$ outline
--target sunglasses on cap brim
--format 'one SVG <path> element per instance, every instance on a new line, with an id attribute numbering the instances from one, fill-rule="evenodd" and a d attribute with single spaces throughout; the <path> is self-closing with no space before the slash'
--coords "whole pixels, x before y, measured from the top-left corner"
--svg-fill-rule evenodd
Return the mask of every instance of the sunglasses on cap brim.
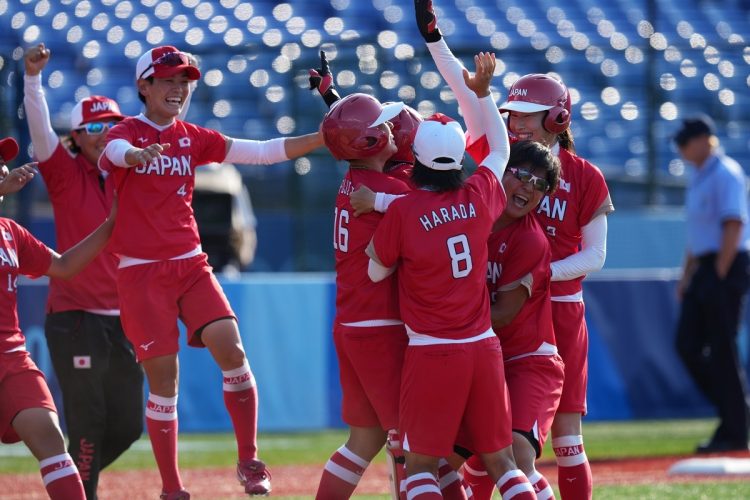
<path id="1" fill-rule="evenodd" d="M 173 67 L 190 65 L 190 61 L 187 55 L 181 52 L 169 52 L 164 54 L 153 62 L 143 71 L 139 77 L 139 79 L 144 78 L 144 75 L 152 68 L 155 70 L 157 66 L 162 66 Z"/>
<path id="2" fill-rule="evenodd" d="M 106 130 L 113 128 L 119 121 L 112 121 L 108 122 L 95 122 L 87 123 L 74 130 L 81 131 L 85 130 L 87 134 L 92 135 L 98 135 L 102 133 Z"/>
<path id="3" fill-rule="evenodd" d="M 516 167 L 510 167 L 505 170 L 523 183 L 531 183 L 533 188 L 543 193 L 547 192 L 549 185 L 548 181 L 546 179 L 533 175 L 529 170 Z"/>

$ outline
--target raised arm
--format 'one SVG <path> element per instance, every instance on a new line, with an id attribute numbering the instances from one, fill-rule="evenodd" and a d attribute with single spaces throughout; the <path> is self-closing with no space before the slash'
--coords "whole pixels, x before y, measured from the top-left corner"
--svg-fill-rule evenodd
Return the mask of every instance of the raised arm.
<path id="1" fill-rule="evenodd" d="M 310 89 L 317 89 L 326 104 L 329 108 L 337 101 L 341 99 L 335 87 L 333 80 L 333 75 L 330 69 L 329 64 L 324 51 L 320 50 L 321 67 L 317 69 L 309 69 L 309 79 Z"/>
<path id="2" fill-rule="evenodd" d="M 50 52 L 42 42 L 27 51 L 24 57 L 25 74 L 24 79 L 24 106 L 30 134 L 36 159 L 42 162 L 47 160 L 52 156 L 60 141 L 52 126 L 48 107 L 42 86 L 41 71 L 47 64 L 50 58 Z"/>
<path id="3" fill-rule="evenodd" d="M 441 76 L 444 78 L 455 95 L 462 112 L 469 138 L 468 144 L 479 138 L 483 135 L 482 131 L 481 114 L 479 103 L 476 94 L 465 85 L 463 73 L 467 71 L 463 65 L 454 55 L 451 51 L 437 26 L 437 19 L 433 9 L 432 0 L 414 0 L 417 24 Z"/>
<path id="4" fill-rule="evenodd" d="M 466 86 L 474 92 L 479 101 L 482 123 L 482 135 L 486 135 L 490 151 L 486 158 L 480 163 L 493 171 L 501 181 L 510 153 L 510 147 L 506 128 L 489 89 L 496 62 L 494 53 L 480 53 L 475 56 L 476 71 L 473 75 L 465 70 L 463 76 Z"/>

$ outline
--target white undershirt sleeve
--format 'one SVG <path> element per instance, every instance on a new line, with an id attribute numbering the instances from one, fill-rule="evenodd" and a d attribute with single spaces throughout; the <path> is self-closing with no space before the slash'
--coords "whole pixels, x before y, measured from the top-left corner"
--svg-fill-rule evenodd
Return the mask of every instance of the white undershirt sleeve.
<path id="1" fill-rule="evenodd" d="M 33 76 L 24 75 L 24 105 L 26 117 L 28 121 L 30 135 L 34 151 L 34 155 L 37 161 L 42 162 L 47 160 L 52 156 L 60 141 L 52 126 L 48 106 L 41 83 L 42 80 L 41 73 Z"/>
<path id="2" fill-rule="evenodd" d="M 510 146 L 507 132 L 505 124 L 501 117 L 498 109 L 491 94 L 487 96 L 479 99 L 482 121 L 482 134 L 486 135 L 490 151 L 488 155 L 480 164 L 492 170 L 501 182 L 510 154 Z"/>
<path id="3" fill-rule="evenodd" d="M 107 157 L 113 164 L 119 167 L 128 168 L 134 166 L 127 163 L 125 159 L 125 155 L 129 150 L 135 147 L 125 139 L 114 139 L 106 145 L 102 155 Z"/>
<path id="4" fill-rule="evenodd" d="M 392 202 L 401 197 L 406 195 L 398 195 L 380 192 L 375 193 L 375 200 L 373 209 L 378 212 L 385 213 Z"/>
<path id="5" fill-rule="evenodd" d="M 376 262 L 372 259 L 369 259 L 368 268 L 368 275 L 373 282 L 379 282 L 381 281 L 390 275 L 395 271 L 396 267 L 388 268 Z"/>
<path id="6" fill-rule="evenodd" d="M 268 165 L 288 160 L 285 149 L 285 138 L 277 138 L 265 141 L 229 138 L 232 142 L 226 156 L 225 161 L 234 163 L 258 165 Z"/>
<path id="7" fill-rule="evenodd" d="M 582 228 L 582 250 L 565 258 L 551 263 L 552 281 L 565 281 L 573 279 L 601 270 L 605 262 L 606 256 L 607 222 L 606 214 L 600 214 Z"/>
<path id="8" fill-rule="evenodd" d="M 478 97 L 474 92 L 466 86 L 463 76 L 464 65 L 454 56 L 443 37 L 439 41 L 426 44 L 441 75 L 446 81 L 455 95 L 463 116 L 469 137 L 473 140 L 479 139 L 484 133 Z"/>

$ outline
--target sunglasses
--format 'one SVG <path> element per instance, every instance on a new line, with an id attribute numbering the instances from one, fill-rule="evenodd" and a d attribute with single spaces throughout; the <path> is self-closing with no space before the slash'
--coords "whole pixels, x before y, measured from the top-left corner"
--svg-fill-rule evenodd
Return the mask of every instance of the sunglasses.
<path id="1" fill-rule="evenodd" d="M 549 185 L 548 181 L 546 179 L 533 175 L 529 170 L 516 167 L 510 167 L 505 170 L 512 174 L 517 179 L 523 183 L 528 183 L 532 184 L 533 188 L 543 193 L 547 192 Z"/>
<path id="2" fill-rule="evenodd" d="M 75 129 L 78 131 L 82 131 L 85 130 L 87 134 L 92 135 L 98 135 L 102 133 L 106 130 L 113 128 L 118 122 L 116 121 L 109 122 L 94 122 L 88 123 L 79 128 Z"/>
<path id="3" fill-rule="evenodd" d="M 158 66 L 163 66 L 174 67 L 182 65 L 191 65 L 187 55 L 181 52 L 168 52 L 163 55 L 154 61 L 143 71 L 139 77 L 141 80 L 149 70 Z"/>

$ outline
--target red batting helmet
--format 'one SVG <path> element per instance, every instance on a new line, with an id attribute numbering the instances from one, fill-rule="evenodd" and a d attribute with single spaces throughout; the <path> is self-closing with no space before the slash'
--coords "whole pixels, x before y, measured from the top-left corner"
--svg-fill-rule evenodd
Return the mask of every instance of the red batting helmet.
<path id="1" fill-rule="evenodd" d="M 344 160 L 363 159 L 377 154 L 387 146 L 389 138 L 389 133 L 378 126 L 392 119 L 402 111 L 404 105 L 400 102 L 383 105 L 375 98 L 366 94 L 356 93 L 345 97 L 335 103 L 323 119 L 321 128 L 326 146 L 337 160 Z"/>
<path id="2" fill-rule="evenodd" d="M 412 145 L 417 128 L 423 120 L 420 114 L 414 109 L 408 105 L 404 105 L 403 110 L 396 116 L 390 120 L 393 125 L 392 133 L 398 150 L 389 160 L 395 161 L 413 163 L 414 157 L 412 150 Z"/>
<path id="3" fill-rule="evenodd" d="M 525 113 L 532 113 L 542 111 L 547 111 L 543 121 L 543 127 L 549 132 L 556 134 L 562 133 L 569 127 L 571 119 L 571 112 L 570 93 L 564 84 L 555 78 L 542 74 L 528 74 L 518 79 L 509 89 L 507 101 L 499 107 L 501 112 L 514 111 Z"/>

